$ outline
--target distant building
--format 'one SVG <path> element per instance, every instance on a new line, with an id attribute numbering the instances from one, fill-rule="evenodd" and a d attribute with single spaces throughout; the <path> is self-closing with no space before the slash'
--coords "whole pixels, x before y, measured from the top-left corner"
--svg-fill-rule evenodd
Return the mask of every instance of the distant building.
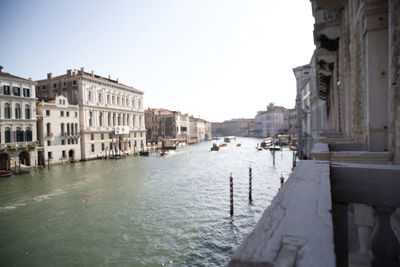
<path id="1" fill-rule="evenodd" d="M 206 131 L 206 125 L 208 122 L 202 119 L 198 118 L 190 117 L 190 138 L 189 143 L 196 143 L 204 141 L 209 139 L 208 133 Z"/>
<path id="2" fill-rule="evenodd" d="M 294 136 L 298 135 L 297 134 L 297 111 L 295 107 L 294 109 L 290 109 L 288 110 L 289 114 L 289 135 Z"/>
<path id="3" fill-rule="evenodd" d="M 38 132 L 38 140 L 42 149 L 38 151 L 39 159 L 39 165 L 54 164 L 66 162 L 73 162 L 81 160 L 81 151 L 79 121 L 79 105 L 70 105 L 67 98 L 61 95 L 46 101 L 44 100 L 37 102 Z"/>
<path id="4" fill-rule="evenodd" d="M 120 83 L 117 79 L 113 81 L 110 77 L 106 78 L 94 74 L 94 72 L 86 73 L 82 67 L 81 70 L 68 70 L 66 74 L 54 78 L 50 72 L 47 76 L 47 79 L 38 81 L 36 91 L 38 97 L 43 99 L 55 97 L 61 95 L 67 97 L 69 103 L 79 105 L 79 109 L 81 142 L 81 156 L 83 160 L 90 159 L 117 153 L 132 154 L 145 149 L 146 139 L 145 122 L 143 104 L 143 92 L 135 88 Z"/>
<path id="5" fill-rule="evenodd" d="M 212 123 L 212 135 L 215 136 L 254 136 L 254 119 L 246 119 L 243 118 L 239 119 L 234 119 L 225 121 L 221 123 Z"/>
<path id="6" fill-rule="evenodd" d="M 272 103 L 268 105 L 268 106 L 266 111 L 259 111 L 255 118 L 255 133 L 257 137 L 273 137 L 279 134 L 289 134 L 289 113 L 287 109 L 280 106 L 276 106 Z"/>
<path id="7" fill-rule="evenodd" d="M 16 164 L 22 163 L 31 167 L 37 159 L 36 150 L 36 122 L 35 89 L 35 84 L 32 80 L 19 77 L 2 71 L 3 67 L 0 65 L 0 86 L 1 90 L 0 105 L 0 170 L 9 169 Z"/>
<path id="8" fill-rule="evenodd" d="M 145 112 L 145 120 L 147 131 L 147 139 L 149 142 L 153 142 L 157 143 L 163 139 L 179 139 L 180 141 L 188 143 L 190 135 L 190 131 L 189 114 L 182 114 L 177 111 L 172 111 L 165 109 L 152 109 L 148 108 Z"/>

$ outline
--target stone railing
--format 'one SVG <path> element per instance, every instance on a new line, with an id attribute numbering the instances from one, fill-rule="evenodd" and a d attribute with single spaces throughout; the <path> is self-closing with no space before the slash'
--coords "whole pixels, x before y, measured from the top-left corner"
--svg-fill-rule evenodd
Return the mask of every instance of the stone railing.
<path id="1" fill-rule="evenodd" d="M 331 196 L 329 174 L 329 162 L 309 160 L 300 162 L 266 210 L 254 229 L 235 252 L 229 266 L 294 266 L 301 267 L 318 266 L 331 267 L 335 266 L 335 261 L 331 207 Z"/>
<path id="2" fill-rule="evenodd" d="M 356 265 L 359 266 L 387 266 L 389 267 L 400 266 L 400 244 L 392 228 L 391 220 L 391 216 L 400 205 L 400 166 L 396 165 L 371 165 L 338 163 L 331 165 L 331 182 L 334 232 L 335 250 L 337 262 L 337 266 L 349 266 L 349 260 L 349 225 L 354 222 L 349 221 L 349 205 L 354 202 L 354 214 L 357 231 L 359 247 L 359 254 L 367 259 L 364 265 Z M 375 226 L 373 214 L 375 212 L 376 221 Z M 371 236 L 371 229 L 374 228 Z"/>

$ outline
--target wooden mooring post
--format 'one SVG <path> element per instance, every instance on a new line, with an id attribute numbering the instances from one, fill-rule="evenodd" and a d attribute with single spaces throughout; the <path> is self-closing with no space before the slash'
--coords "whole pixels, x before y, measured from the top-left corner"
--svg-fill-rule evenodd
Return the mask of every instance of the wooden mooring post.
<path id="1" fill-rule="evenodd" d="M 252 169 L 250 165 L 249 170 L 249 201 L 251 204 L 252 200 Z"/>
<path id="2" fill-rule="evenodd" d="M 230 179 L 230 216 L 233 216 L 234 211 L 233 202 L 233 177 L 231 172 Z"/>

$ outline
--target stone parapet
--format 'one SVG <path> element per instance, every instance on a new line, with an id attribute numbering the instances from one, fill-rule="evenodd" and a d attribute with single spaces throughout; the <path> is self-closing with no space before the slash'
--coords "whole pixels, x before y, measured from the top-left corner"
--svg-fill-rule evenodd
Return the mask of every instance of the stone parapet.
<path id="1" fill-rule="evenodd" d="M 329 176 L 329 163 L 312 160 L 300 162 L 266 210 L 254 229 L 235 252 L 229 266 L 326 266 L 324 267 L 335 266 L 335 257 L 334 253 L 331 195 Z"/>

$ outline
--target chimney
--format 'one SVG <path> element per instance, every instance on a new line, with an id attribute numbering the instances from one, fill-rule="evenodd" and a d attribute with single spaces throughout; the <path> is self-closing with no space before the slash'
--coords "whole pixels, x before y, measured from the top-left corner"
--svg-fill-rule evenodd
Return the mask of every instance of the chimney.
<path id="1" fill-rule="evenodd" d="M 70 77 L 72 74 L 72 70 L 70 69 L 68 70 L 67 71 L 67 77 Z"/>
<path id="2" fill-rule="evenodd" d="M 91 76 L 94 77 L 94 71 L 92 69 Z"/>
<path id="3" fill-rule="evenodd" d="M 52 73 L 48 73 L 47 75 L 47 79 L 50 80 L 52 79 Z"/>
<path id="4" fill-rule="evenodd" d="M 81 67 L 81 73 L 84 73 L 84 67 Z"/>
<path id="5" fill-rule="evenodd" d="M 74 76 L 78 74 L 78 70 L 74 69 L 73 76 L 74 74 Z"/>
<path id="6" fill-rule="evenodd" d="M 109 81 L 111 78 L 109 74 L 108 77 Z"/>
<path id="7" fill-rule="evenodd" d="M 2 72 L 3 66 L 0 65 L 0 74 Z"/>

